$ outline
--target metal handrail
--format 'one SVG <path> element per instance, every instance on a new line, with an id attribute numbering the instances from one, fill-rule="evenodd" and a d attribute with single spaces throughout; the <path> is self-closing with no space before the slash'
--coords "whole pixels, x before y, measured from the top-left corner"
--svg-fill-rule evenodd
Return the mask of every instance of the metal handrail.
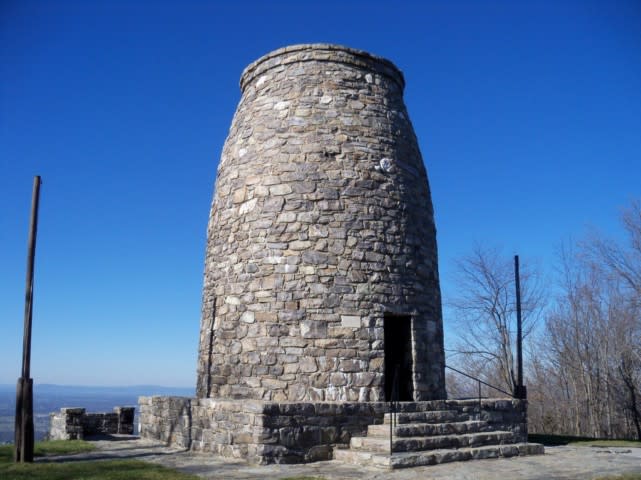
<path id="1" fill-rule="evenodd" d="M 502 389 L 486 382 L 477 377 L 468 374 L 446 364 L 445 367 L 453 371 L 478 382 L 478 412 L 479 420 L 481 419 L 482 405 L 482 401 L 481 384 L 491 388 L 509 396 L 512 398 L 517 398 L 513 393 L 509 393 Z"/>
<path id="2" fill-rule="evenodd" d="M 516 398 L 513 393 L 506 392 L 500 388 L 490 384 L 478 378 L 468 374 L 446 364 L 445 367 L 467 377 L 493 389 L 498 391 L 511 397 L 512 398 Z"/>
<path id="3" fill-rule="evenodd" d="M 397 423 L 397 418 L 399 391 L 399 384 L 398 380 L 400 365 L 396 364 L 395 366 L 392 383 L 392 388 L 390 394 L 390 403 L 389 407 L 390 415 L 390 456 L 394 455 L 393 454 L 393 431 Z"/>

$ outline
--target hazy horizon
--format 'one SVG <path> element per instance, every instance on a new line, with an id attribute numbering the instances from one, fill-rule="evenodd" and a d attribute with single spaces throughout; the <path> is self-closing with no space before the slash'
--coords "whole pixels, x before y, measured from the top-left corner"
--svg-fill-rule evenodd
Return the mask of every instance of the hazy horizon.
<path id="1" fill-rule="evenodd" d="M 48 430 L 50 413 L 59 411 L 63 407 L 76 407 L 85 408 L 87 412 L 111 412 L 115 406 L 134 406 L 136 418 L 135 425 L 137 429 L 138 403 L 138 397 L 154 395 L 173 396 L 195 396 L 195 388 L 148 386 L 117 386 L 113 387 L 71 386 L 44 384 L 34 384 L 34 424 L 36 441 L 43 439 Z M 13 441 L 15 406 L 15 386 L 0 383 L 0 444 Z"/>
<path id="2" fill-rule="evenodd" d="M 118 389 L 125 388 L 129 389 L 142 388 L 152 388 L 175 389 L 193 389 L 195 392 L 195 386 L 169 385 L 141 384 L 132 384 L 108 385 L 88 384 L 84 385 L 80 384 L 67 384 L 45 383 L 39 383 L 34 381 L 34 387 L 66 387 L 94 389 Z M 11 388 L 16 389 L 16 384 L 0 383 L 0 388 L 4 389 L 7 388 Z"/>

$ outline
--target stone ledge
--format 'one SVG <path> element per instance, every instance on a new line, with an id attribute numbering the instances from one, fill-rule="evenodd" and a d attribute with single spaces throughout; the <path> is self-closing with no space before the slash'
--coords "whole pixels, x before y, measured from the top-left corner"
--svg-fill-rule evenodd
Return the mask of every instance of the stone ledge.
<path id="1" fill-rule="evenodd" d="M 315 44 L 304 44 L 289 46 L 275 50 L 263 56 L 246 67 L 241 76 L 240 87 L 242 92 L 258 77 L 273 68 L 294 63 L 310 61 L 319 61 L 349 64 L 362 69 L 382 74 L 394 81 L 403 92 L 405 82 L 402 72 L 390 61 L 362 50 L 331 44 L 319 43 Z"/>

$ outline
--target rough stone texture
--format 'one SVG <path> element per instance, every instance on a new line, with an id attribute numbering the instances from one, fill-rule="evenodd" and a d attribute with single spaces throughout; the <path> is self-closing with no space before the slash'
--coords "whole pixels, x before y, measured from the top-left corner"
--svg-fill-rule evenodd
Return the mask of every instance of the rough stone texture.
<path id="1" fill-rule="evenodd" d="M 528 438 L 527 417 L 527 401 L 515 399 L 483 399 L 481 402 L 481 409 L 480 418 L 478 417 L 479 407 L 478 400 L 445 400 L 438 402 L 428 402 L 432 409 L 441 408 L 444 410 L 453 410 L 468 416 L 488 423 L 493 431 L 510 431 L 514 436 L 515 442 L 520 443 L 526 443 Z"/>
<path id="2" fill-rule="evenodd" d="M 543 454 L 543 445 L 527 443 L 527 402 L 519 400 L 492 399 L 481 401 L 441 401 L 401 404 L 400 412 L 394 416 L 386 412 L 383 425 L 369 425 L 366 435 L 351 437 L 350 449 L 338 449 L 334 451 L 334 459 L 361 465 L 375 465 L 391 468 L 403 468 L 477 459 Z"/>
<path id="3" fill-rule="evenodd" d="M 411 316 L 412 395 L 415 401 L 445 398 L 443 339 L 435 230 L 430 190 L 418 145 L 403 100 L 404 76 L 391 62 L 361 51 L 330 45 L 319 44 L 288 47 L 268 54 L 247 67 L 241 78 L 242 97 L 222 152 L 209 223 L 198 366 L 197 397 L 202 398 L 241 398 L 280 402 L 374 402 L 384 400 L 384 320 L 394 322 L 393 314 Z"/>
<path id="4" fill-rule="evenodd" d="M 161 440 L 167 444 L 202 452 L 210 452 L 233 458 L 244 458 L 256 463 L 292 463 L 331 459 L 332 448 L 338 445 L 347 446 L 352 435 L 365 433 L 369 424 L 382 423 L 387 404 L 376 402 L 361 402 L 283 403 L 249 400 L 242 401 L 175 397 L 140 397 L 140 437 L 148 439 Z"/>
<path id="5" fill-rule="evenodd" d="M 388 432 L 389 404 L 382 402 L 275 402 L 251 400 L 242 401 L 177 397 L 140 397 L 140 437 L 151 440 L 161 440 L 167 444 L 200 452 L 211 452 L 228 458 L 242 458 L 258 464 L 305 462 L 330 459 L 340 449 L 348 448 L 353 441 L 362 442 L 360 438 L 368 434 L 368 429 L 384 427 Z M 502 400 L 484 400 L 482 404 L 482 421 L 488 442 L 493 441 L 492 432 L 499 431 L 511 443 L 519 443 L 527 439 L 520 424 L 526 417 L 526 401 Z M 436 401 L 399 403 L 398 429 L 403 429 L 405 424 L 415 421 L 469 421 L 478 414 L 478 403 L 473 401 Z M 450 433 L 460 436 L 451 440 L 459 444 L 464 441 L 466 432 L 459 430 Z M 382 451 L 389 447 L 389 438 L 383 438 Z M 382 430 L 383 437 L 387 434 Z"/>
<path id="6" fill-rule="evenodd" d="M 184 448 L 191 448 L 191 404 L 195 399 L 184 397 L 165 397 L 155 396 L 153 397 L 139 397 L 139 435 L 143 438 L 163 440 L 168 445 L 172 445 Z"/>
<path id="7" fill-rule="evenodd" d="M 133 434 L 134 413 L 135 407 L 114 407 L 114 413 L 86 413 L 85 408 L 62 408 L 59 412 L 50 414 L 50 427 L 48 437 L 51 440 L 61 440 L 82 439 L 93 435 L 104 434 Z"/>

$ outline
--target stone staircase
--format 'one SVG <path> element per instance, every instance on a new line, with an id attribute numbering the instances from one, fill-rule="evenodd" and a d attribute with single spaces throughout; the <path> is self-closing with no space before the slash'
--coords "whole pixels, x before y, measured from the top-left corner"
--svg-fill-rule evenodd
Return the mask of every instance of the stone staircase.
<path id="1" fill-rule="evenodd" d="M 443 401 L 400 404 L 400 412 L 396 414 L 396 423 L 393 429 L 392 446 L 393 454 L 390 456 L 390 430 L 391 414 L 385 413 L 383 424 L 369 425 L 366 436 L 352 436 L 348 448 L 334 450 L 334 459 L 355 464 L 393 468 L 401 468 L 439 464 L 447 462 L 538 454 L 545 453 L 542 445 L 522 442 L 524 435 L 519 433 L 519 424 L 514 424 L 516 431 L 510 430 L 504 421 L 492 421 L 502 414 L 491 408 L 478 413 L 478 402 L 462 401 Z"/>

